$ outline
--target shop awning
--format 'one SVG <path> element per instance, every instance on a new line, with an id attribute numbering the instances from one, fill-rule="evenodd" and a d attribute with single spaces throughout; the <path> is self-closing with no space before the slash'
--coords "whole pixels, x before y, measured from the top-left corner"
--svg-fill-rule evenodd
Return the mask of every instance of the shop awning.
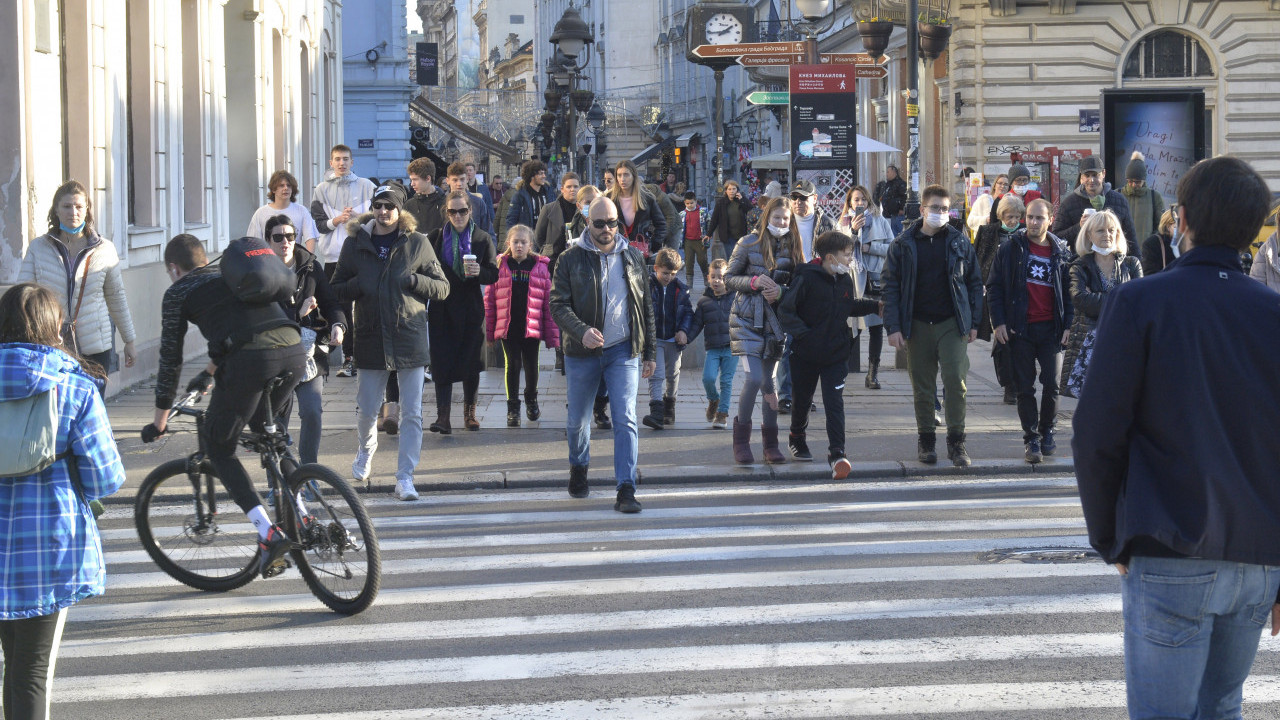
<path id="1" fill-rule="evenodd" d="M 700 134 L 697 132 L 691 132 L 679 136 L 676 140 L 676 147 L 685 148 L 695 145 L 700 138 Z"/>
<path id="2" fill-rule="evenodd" d="M 631 158 L 631 162 L 638 166 L 642 165 L 662 152 L 676 146 L 677 137 L 671 136 L 659 142 L 651 144 L 639 153 Z"/>
<path id="3" fill-rule="evenodd" d="M 410 104 L 411 115 L 421 113 L 424 126 L 428 122 L 447 132 L 462 142 L 472 145 L 490 154 L 499 156 L 504 162 L 517 163 L 522 158 L 516 149 L 469 125 L 460 119 L 436 105 L 421 95 L 412 100 Z"/>

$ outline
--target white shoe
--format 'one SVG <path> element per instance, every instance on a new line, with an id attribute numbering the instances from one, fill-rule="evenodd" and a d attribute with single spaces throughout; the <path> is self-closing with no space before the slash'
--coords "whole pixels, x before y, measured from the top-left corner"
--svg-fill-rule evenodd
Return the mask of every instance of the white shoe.
<path id="1" fill-rule="evenodd" d="M 369 478 L 371 466 L 371 454 L 363 449 L 358 450 L 352 465 L 352 474 L 354 479 L 359 482 L 366 482 Z"/>
<path id="2" fill-rule="evenodd" d="M 419 497 L 412 481 L 408 479 L 399 479 L 396 484 L 395 495 L 399 500 L 406 501 L 417 501 Z"/>

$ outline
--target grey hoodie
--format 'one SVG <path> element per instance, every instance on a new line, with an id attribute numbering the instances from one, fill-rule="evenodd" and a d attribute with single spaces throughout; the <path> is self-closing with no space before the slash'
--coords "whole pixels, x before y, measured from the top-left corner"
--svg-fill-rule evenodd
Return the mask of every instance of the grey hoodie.
<path id="1" fill-rule="evenodd" d="M 371 181 L 351 173 L 338 177 L 331 173 L 314 189 L 310 211 L 320 234 L 314 254 L 326 264 L 337 263 L 343 244 L 349 234 L 345 222 L 334 225 L 329 220 L 343 212 L 344 208 L 349 206 L 353 208 L 353 218 L 370 211 L 369 205 L 376 188 Z"/>
<path id="2" fill-rule="evenodd" d="M 589 229 L 584 231 L 577 243 L 584 249 L 594 254 L 600 264 L 602 281 L 601 292 L 605 321 L 602 330 L 605 349 L 629 340 L 631 333 L 631 322 L 627 307 L 628 291 L 622 254 L 628 246 L 625 238 L 621 234 L 617 234 L 613 249 L 607 253 L 599 249 L 590 238 Z"/>

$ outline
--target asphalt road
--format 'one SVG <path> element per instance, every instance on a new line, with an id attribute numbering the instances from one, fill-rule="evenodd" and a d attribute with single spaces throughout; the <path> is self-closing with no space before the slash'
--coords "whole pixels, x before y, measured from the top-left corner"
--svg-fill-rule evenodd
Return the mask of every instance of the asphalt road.
<path id="1" fill-rule="evenodd" d="M 128 507 L 113 505 L 101 523 L 107 538 L 108 593 L 71 609 L 54 685 L 54 717 L 104 720 L 254 718 L 324 719 L 621 718 L 1124 718 L 1119 579 L 1097 559 L 1073 560 L 1069 555 L 1086 547 L 1080 510 L 1070 476 L 1006 476 L 878 480 L 839 484 L 785 483 L 641 486 L 642 514 L 617 515 L 607 488 L 580 502 L 552 489 L 436 492 L 413 504 L 367 495 L 384 551 L 384 585 L 376 605 L 356 618 L 331 615 L 308 592 L 295 571 L 222 595 L 188 590 L 157 570 L 140 550 Z M 1248 717 L 1280 716 L 1280 642 L 1266 637 L 1246 695 Z M 1058 562 L 1039 562 L 1044 548 L 1065 551 Z"/>

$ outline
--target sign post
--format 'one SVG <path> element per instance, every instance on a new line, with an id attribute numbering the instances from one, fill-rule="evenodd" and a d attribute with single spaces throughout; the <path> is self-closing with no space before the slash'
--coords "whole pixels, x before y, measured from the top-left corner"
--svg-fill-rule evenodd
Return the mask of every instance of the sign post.
<path id="1" fill-rule="evenodd" d="M 829 64 L 825 65 L 790 65 L 790 101 L 791 125 L 788 152 L 794 170 L 853 168 L 856 176 L 856 71 L 854 65 Z"/>

